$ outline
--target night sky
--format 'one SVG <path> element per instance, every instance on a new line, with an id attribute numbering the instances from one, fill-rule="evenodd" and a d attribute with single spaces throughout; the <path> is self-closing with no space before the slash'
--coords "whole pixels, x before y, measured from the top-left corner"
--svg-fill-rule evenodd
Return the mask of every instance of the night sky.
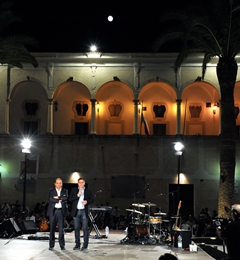
<path id="1" fill-rule="evenodd" d="M 127 1 L 91 0 L 73 0 L 63 1 L 51 0 L 47 1 L 31 0 L 15 0 L 15 5 L 14 12 L 18 14 L 22 19 L 21 23 L 14 24 L 11 29 L 16 32 L 29 35 L 35 38 L 39 44 L 38 48 L 32 47 L 28 47 L 28 51 L 45 52 L 85 52 L 89 50 L 91 44 L 96 44 L 100 52 L 110 52 L 114 53 L 127 52 L 153 52 L 152 45 L 162 29 L 160 23 L 161 13 L 166 11 L 170 7 L 180 5 L 179 1 L 171 0 L 167 1 L 161 0 L 154 1 L 150 0 L 146 1 L 135 1 L 131 0 Z M 109 15 L 112 15 L 114 19 L 111 23 L 107 20 Z"/>

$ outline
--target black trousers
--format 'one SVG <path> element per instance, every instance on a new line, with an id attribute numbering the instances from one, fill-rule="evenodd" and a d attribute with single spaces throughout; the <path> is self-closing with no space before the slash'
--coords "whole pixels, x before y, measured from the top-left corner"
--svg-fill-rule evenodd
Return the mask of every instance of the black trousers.
<path id="1" fill-rule="evenodd" d="M 55 245 L 55 237 L 56 227 L 58 223 L 58 230 L 59 234 L 58 238 L 60 247 L 64 247 L 65 246 L 64 231 L 64 217 L 61 209 L 55 209 L 54 211 L 54 215 L 50 217 L 50 234 L 49 243 L 49 247 L 54 247 Z"/>

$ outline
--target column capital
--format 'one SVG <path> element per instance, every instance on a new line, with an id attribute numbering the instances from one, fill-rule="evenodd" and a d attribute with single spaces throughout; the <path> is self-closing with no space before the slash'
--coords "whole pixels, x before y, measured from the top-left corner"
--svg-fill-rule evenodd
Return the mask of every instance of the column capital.
<path id="1" fill-rule="evenodd" d="M 54 102 L 53 101 L 53 98 L 49 98 L 46 100 L 50 103 Z"/>

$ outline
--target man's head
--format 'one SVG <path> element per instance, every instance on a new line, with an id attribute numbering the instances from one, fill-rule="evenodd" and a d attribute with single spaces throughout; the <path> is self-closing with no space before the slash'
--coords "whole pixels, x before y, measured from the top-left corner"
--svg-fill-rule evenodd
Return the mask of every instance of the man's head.
<path id="1" fill-rule="evenodd" d="M 177 260 L 177 257 L 169 253 L 165 253 L 165 254 L 159 257 L 159 260 Z"/>
<path id="2" fill-rule="evenodd" d="M 78 187 L 80 188 L 84 188 L 85 184 L 85 180 L 83 178 L 79 178 L 78 181 Z"/>
<path id="3" fill-rule="evenodd" d="M 54 183 L 55 187 L 59 190 L 62 188 L 62 180 L 59 178 L 57 178 Z"/>
<path id="4" fill-rule="evenodd" d="M 239 219 L 240 217 L 240 204 L 235 204 L 231 206 L 231 212 L 233 216 L 234 219 Z"/>

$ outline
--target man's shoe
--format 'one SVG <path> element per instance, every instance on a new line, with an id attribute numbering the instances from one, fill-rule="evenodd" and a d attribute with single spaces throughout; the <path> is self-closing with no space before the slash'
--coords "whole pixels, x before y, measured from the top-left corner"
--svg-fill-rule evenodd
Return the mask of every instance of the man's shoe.
<path id="1" fill-rule="evenodd" d="M 87 249 L 86 247 L 82 247 L 80 251 L 83 251 Z"/>
<path id="2" fill-rule="evenodd" d="M 73 248 L 73 250 L 76 250 L 80 249 L 80 246 L 76 246 L 76 244 Z"/>
<path id="3" fill-rule="evenodd" d="M 63 247 L 62 245 L 61 250 L 66 250 L 64 246 Z"/>
<path id="4" fill-rule="evenodd" d="M 49 247 L 49 251 L 50 249 L 52 252 L 53 248 L 54 247 Z"/>

